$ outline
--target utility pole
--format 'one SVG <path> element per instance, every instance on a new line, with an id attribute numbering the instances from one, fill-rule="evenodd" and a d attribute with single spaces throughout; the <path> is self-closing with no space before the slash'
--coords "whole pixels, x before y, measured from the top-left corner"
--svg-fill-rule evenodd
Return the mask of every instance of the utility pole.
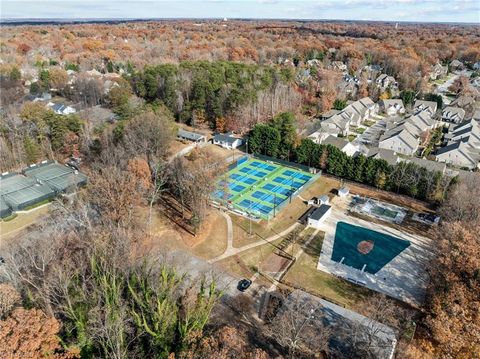
<path id="1" fill-rule="evenodd" d="M 251 215 L 252 217 L 251 210 L 251 202 L 249 205 L 249 236 L 253 235 L 252 234 L 252 220 Z"/>

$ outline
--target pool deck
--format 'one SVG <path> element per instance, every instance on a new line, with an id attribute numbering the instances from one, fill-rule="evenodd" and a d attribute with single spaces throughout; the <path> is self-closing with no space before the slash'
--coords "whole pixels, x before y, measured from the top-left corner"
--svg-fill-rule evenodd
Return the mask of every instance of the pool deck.
<path id="1" fill-rule="evenodd" d="M 375 291 L 380 292 L 417 307 L 423 304 L 428 277 L 426 269 L 430 253 L 431 240 L 422 236 L 412 234 L 350 216 L 346 212 L 345 200 L 349 202 L 350 198 L 337 198 L 333 201 L 338 204 L 334 206 L 332 213 L 321 226 L 320 230 L 325 232 L 325 235 L 317 269 L 346 279 L 364 286 Z M 403 251 L 374 275 L 331 260 L 335 235 L 336 226 L 339 221 L 366 228 L 402 239 L 410 241 L 411 245 Z"/>

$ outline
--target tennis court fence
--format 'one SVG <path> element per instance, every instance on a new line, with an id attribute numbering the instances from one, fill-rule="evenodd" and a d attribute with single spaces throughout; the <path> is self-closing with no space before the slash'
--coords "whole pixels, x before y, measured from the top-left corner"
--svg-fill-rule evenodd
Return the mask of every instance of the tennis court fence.
<path id="1" fill-rule="evenodd" d="M 321 170 L 313 167 L 310 167 L 300 164 L 280 159 L 264 155 L 258 154 L 252 154 L 251 156 L 255 158 L 257 158 L 264 161 L 269 161 L 288 167 L 296 168 L 310 173 L 316 173 Z"/>

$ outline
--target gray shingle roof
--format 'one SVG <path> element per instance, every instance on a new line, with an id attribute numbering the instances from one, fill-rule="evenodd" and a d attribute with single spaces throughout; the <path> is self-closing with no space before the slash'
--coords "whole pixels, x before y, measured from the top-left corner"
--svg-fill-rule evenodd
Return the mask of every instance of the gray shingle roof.
<path id="1" fill-rule="evenodd" d="M 311 219 L 317 220 L 321 219 L 325 214 L 331 207 L 331 206 L 324 204 L 322 204 L 322 205 L 315 209 L 310 216 Z"/>
<path id="2" fill-rule="evenodd" d="M 204 138 L 206 137 L 201 134 L 195 133 L 196 132 L 187 131 L 183 129 L 179 129 L 178 134 L 177 136 L 183 138 L 193 141 L 197 141 Z"/>

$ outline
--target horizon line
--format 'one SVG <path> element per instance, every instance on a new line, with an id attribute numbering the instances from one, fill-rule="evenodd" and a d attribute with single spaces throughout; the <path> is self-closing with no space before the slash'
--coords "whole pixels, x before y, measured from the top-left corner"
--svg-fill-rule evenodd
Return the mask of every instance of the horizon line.
<path id="1" fill-rule="evenodd" d="M 82 18 L 70 17 L 60 18 L 56 17 L 48 18 L 49 17 L 32 18 L 24 17 L 4 18 L 0 16 L 0 26 L 4 21 L 9 23 L 20 22 L 75 22 L 91 22 L 106 21 L 129 22 L 133 22 L 170 20 L 225 20 L 250 21 L 254 20 L 259 21 L 308 21 L 312 22 L 316 21 L 329 22 L 327 21 L 344 22 L 361 22 L 384 23 L 395 23 L 418 24 L 444 24 L 475 25 L 479 25 L 479 23 L 473 22 L 451 21 L 430 21 L 396 20 L 367 20 L 363 19 L 317 18 L 247 18 L 240 17 L 236 18 L 220 17 L 165 17 L 143 18 L 105 17 L 107 18 L 97 17 L 88 17 Z"/>

